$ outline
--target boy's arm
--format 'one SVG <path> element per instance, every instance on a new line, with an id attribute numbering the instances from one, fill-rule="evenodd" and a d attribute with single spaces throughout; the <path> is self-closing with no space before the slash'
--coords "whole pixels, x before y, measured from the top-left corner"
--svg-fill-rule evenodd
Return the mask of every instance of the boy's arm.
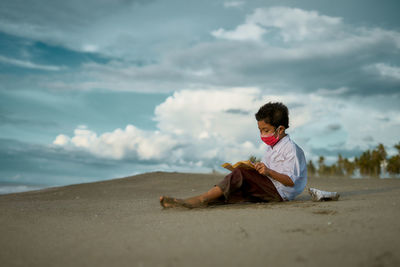
<path id="1" fill-rule="evenodd" d="M 294 184 L 291 178 L 288 176 L 275 171 L 265 166 L 265 164 L 261 162 L 257 162 L 255 167 L 258 172 L 263 175 L 268 176 L 280 182 L 284 185 L 287 186 L 292 187 L 295 185 Z"/>

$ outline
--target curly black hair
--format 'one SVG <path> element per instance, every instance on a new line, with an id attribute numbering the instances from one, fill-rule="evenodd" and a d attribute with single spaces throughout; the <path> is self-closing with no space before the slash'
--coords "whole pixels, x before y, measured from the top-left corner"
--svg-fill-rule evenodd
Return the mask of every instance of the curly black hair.
<path id="1" fill-rule="evenodd" d="M 289 113 L 288 109 L 285 105 L 280 102 L 269 102 L 261 107 L 255 115 L 256 120 L 259 121 L 263 120 L 266 123 L 270 124 L 276 128 L 280 126 L 284 126 L 287 130 L 289 127 Z"/>

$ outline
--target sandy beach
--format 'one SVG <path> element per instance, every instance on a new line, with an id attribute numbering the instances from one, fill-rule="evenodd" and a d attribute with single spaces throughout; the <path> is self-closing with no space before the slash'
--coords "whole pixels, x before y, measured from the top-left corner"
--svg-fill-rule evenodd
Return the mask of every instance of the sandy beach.
<path id="1" fill-rule="evenodd" d="M 338 191 L 341 195 L 339 201 L 313 202 L 306 191 L 294 201 L 281 203 L 255 203 L 215 206 L 199 209 L 163 209 L 159 204 L 159 196 L 163 194 L 182 198 L 202 193 L 222 179 L 223 175 L 154 172 L 115 180 L 53 188 L 36 191 L 4 195 L 0 195 L 0 261 L 2 266 L 181 266 L 376 266 L 400 266 L 400 257 L 397 251 L 400 246 L 400 179 L 309 178 L 308 186 L 329 191 Z"/>

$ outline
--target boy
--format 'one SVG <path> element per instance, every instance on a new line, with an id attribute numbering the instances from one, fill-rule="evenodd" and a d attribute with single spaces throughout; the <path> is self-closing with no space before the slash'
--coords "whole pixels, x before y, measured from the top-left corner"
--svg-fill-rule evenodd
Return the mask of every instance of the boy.
<path id="1" fill-rule="evenodd" d="M 307 174 L 306 161 L 303 150 L 295 144 L 285 132 L 289 127 L 288 109 L 283 103 L 273 103 L 269 102 L 260 108 L 255 115 L 257 121 L 261 139 L 267 146 L 265 154 L 261 162 L 255 163 L 255 169 L 237 168 L 235 169 L 221 181 L 207 192 L 201 195 L 185 199 L 180 199 L 163 196 L 160 197 L 160 203 L 164 208 L 177 207 L 179 206 L 189 208 L 202 207 L 212 203 L 235 203 L 247 201 L 255 202 L 287 201 L 292 200 L 304 190 L 307 182 Z"/>

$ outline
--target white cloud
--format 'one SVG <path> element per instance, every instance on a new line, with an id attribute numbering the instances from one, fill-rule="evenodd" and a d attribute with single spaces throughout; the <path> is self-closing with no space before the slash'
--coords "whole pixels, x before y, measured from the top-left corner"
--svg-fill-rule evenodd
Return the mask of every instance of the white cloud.
<path id="1" fill-rule="evenodd" d="M 184 165 L 189 163 L 201 166 L 206 162 L 216 164 L 221 161 L 246 159 L 250 154 L 259 153 L 260 143 L 254 141 L 257 136 L 257 129 L 254 114 L 262 102 L 259 90 L 254 88 L 235 88 L 230 91 L 208 90 L 199 90 L 195 91 L 185 90 L 175 93 L 156 108 L 155 113 L 155 119 L 158 123 L 158 131 L 144 131 L 130 124 L 124 129 L 117 129 L 112 132 L 99 135 L 83 126 L 78 127 L 71 138 L 62 134 L 56 137 L 53 144 L 66 147 L 74 147 L 86 150 L 97 156 L 116 159 L 131 158 L 139 160 L 163 161 L 172 164 L 180 164 Z M 231 110 L 241 110 L 241 113 L 235 112 Z M 250 133 L 249 129 L 254 129 Z"/>
<path id="2" fill-rule="evenodd" d="M 66 145 L 70 142 L 70 138 L 67 136 L 63 134 L 61 134 L 56 137 L 56 138 L 53 142 L 54 145 L 58 145 L 62 146 Z"/>
<path id="3" fill-rule="evenodd" d="M 273 7 L 269 8 L 257 8 L 252 14 L 248 15 L 244 24 L 238 25 L 236 29 L 232 31 L 226 31 L 222 28 L 212 32 L 215 37 L 233 40 L 260 40 L 261 38 L 267 31 L 264 27 L 270 30 L 278 29 L 281 36 L 285 42 L 301 41 L 308 40 L 320 40 L 323 38 L 332 37 L 332 34 L 339 29 L 342 24 L 341 18 L 331 17 L 318 14 L 316 11 L 308 11 L 296 8 L 280 7 Z"/>
<path id="4" fill-rule="evenodd" d="M 396 58 L 400 47 L 400 33 L 378 28 L 361 28 L 346 24 L 339 18 L 325 16 L 313 11 L 284 7 L 274 7 L 270 8 L 258 8 L 248 15 L 245 22 L 236 26 L 234 30 L 220 29 L 211 32 L 215 37 L 224 39 L 224 41 L 200 42 L 184 49 L 172 49 L 164 53 L 158 61 L 145 64 L 134 64 L 130 61 L 113 60 L 106 63 L 87 63 L 82 65 L 78 73 L 65 75 L 63 80 L 58 77 L 40 84 L 51 89 L 71 89 L 80 90 L 101 89 L 143 92 L 172 92 L 181 88 L 194 89 L 243 87 L 256 86 L 260 88 L 272 88 L 277 91 L 284 90 L 309 92 L 327 88 L 348 88 L 348 94 L 362 94 L 373 93 L 376 85 L 369 82 L 373 77 L 364 71 L 365 67 L 376 63 L 373 55 L 387 55 L 387 59 Z M 396 67 L 386 68 L 378 65 L 384 78 L 396 77 Z M 388 88 L 387 92 L 393 92 L 393 88 Z M 386 88 L 381 86 L 381 92 Z"/>
<path id="5" fill-rule="evenodd" d="M 216 37 L 219 38 L 231 40 L 255 41 L 259 41 L 264 33 L 266 32 L 266 30 L 259 26 L 255 24 L 246 24 L 242 25 L 239 25 L 235 30 L 231 31 L 225 31 L 225 30 L 221 28 L 217 30 L 212 32 L 211 34 Z"/>
<path id="6" fill-rule="evenodd" d="M 241 140 L 246 136 L 247 129 L 254 125 L 253 115 L 262 102 L 260 98 L 260 91 L 255 88 L 234 88 L 230 90 L 198 90 L 194 91 L 186 90 L 176 92 L 163 103 L 158 106 L 155 110 L 156 120 L 161 131 L 171 133 L 178 135 L 188 134 L 193 138 L 199 139 L 206 136 L 213 137 L 224 137 L 224 139 Z M 246 115 L 241 114 L 229 113 L 231 109 L 237 109 L 243 111 Z"/>
<path id="7" fill-rule="evenodd" d="M 261 156 L 266 146 L 260 140 L 254 115 L 260 106 L 270 101 L 281 101 L 289 107 L 290 125 L 288 132 L 292 137 L 304 150 L 308 158 L 316 159 L 318 151 L 364 150 L 376 145 L 380 142 L 387 144 L 388 140 L 396 141 L 396 133 L 400 131 L 400 119 L 395 111 L 375 109 L 369 104 L 361 100 L 333 98 L 331 94 L 300 94 L 270 95 L 257 88 L 233 88 L 229 90 L 184 90 L 176 92 L 155 108 L 154 118 L 157 123 L 157 130 L 153 131 L 142 130 L 132 125 L 106 133 L 98 134 L 83 126 L 79 126 L 72 137 L 61 135 L 57 136 L 53 143 L 63 147 L 83 149 L 99 157 L 137 161 L 149 161 L 155 164 L 163 163 L 169 166 L 192 166 L 193 170 L 215 167 L 224 162 L 233 162 L 246 159 L 251 155 Z M 336 157 L 337 152 L 333 152 L 332 160 Z M 367 140 L 373 135 L 373 143 Z M 392 131 L 384 131 L 388 126 Z M 345 89 L 338 88 L 339 92 Z"/>
<path id="8" fill-rule="evenodd" d="M 59 71 L 63 69 L 65 68 L 63 67 L 48 65 L 43 65 L 34 63 L 29 61 L 16 59 L 7 57 L 0 55 L 0 62 L 13 65 L 24 68 L 35 69 L 50 71 Z"/>
<path id="9" fill-rule="evenodd" d="M 342 95 L 349 92 L 349 88 L 345 87 L 339 87 L 341 88 L 331 89 L 321 88 L 316 91 L 316 94 L 330 96 L 337 96 Z"/>
<path id="10" fill-rule="evenodd" d="M 74 147 L 86 150 L 97 156 L 114 159 L 122 159 L 126 157 L 134 157 L 140 160 L 158 160 L 167 157 L 169 152 L 172 150 L 176 143 L 169 135 L 163 134 L 157 131 L 152 132 L 141 130 L 132 125 L 127 125 L 125 129 L 117 129 L 112 132 L 108 132 L 104 133 L 99 136 L 94 132 L 86 128 L 79 127 L 74 130 L 74 136 L 70 138 L 64 135 L 59 135 L 52 144 L 56 145 Z"/>
<path id="11" fill-rule="evenodd" d="M 82 51 L 85 52 L 97 52 L 99 49 L 97 45 L 89 44 L 85 44 L 84 46 L 83 44 Z"/>
<path id="12" fill-rule="evenodd" d="M 317 40 L 328 37 L 332 37 L 332 32 L 336 31 L 337 27 L 342 25 L 341 18 L 325 16 L 315 11 L 308 11 L 296 8 L 280 7 L 273 7 L 271 8 L 259 8 L 254 11 L 255 12 L 246 18 L 246 23 L 256 23 L 265 26 L 279 29 L 284 41 L 286 42 L 310 40 Z"/>
<path id="13" fill-rule="evenodd" d="M 363 51 L 367 49 L 379 49 L 379 46 L 385 46 L 389 44 L 396 49 L 400 49 L 400 35 L 398 32 L 386 30 L 378 28 L 368 28 L 356 27 L 344 23 L 342 18 L 322 15 L 315 11 L 308 11 L 297 8 L 281 7 L 272 7 L 270 8 L 258 8 L 252 13 L 247 16 L 245 22 L 237 26 L 235 30 L 230 31 L 222 28 L 211 32 L 214 37 L 235 40 L 247 40 L 251 41 L 263 39 L 263 44 L 256 48 L 256 53 L 261 55 L 262 60 L 297 60 L 301 59 L 325 57 L 330 58 L 335 55 L 341 55 Z"/>
<path id="14" fill-rule="evenodd" d="M 85 127 L 78 127 L 78 128 L 74 130 L 74 136 L 71 140 L 71 141 L 76 147 L 89 148 L 97 139 L 97 134 L 89 130 Z"/>
<path id="15" fill-rule="evenodd" d="M 243 6 L 246 3 L 243 1 L 227 1 L 225 2 L 224 3 L 224 7 L 228 8 L 235 7 L 235 8 Z"/>
<path id="16" fill-rule="evenodd" d="M 383 78 L 388 78 L 394 80 L 400 81 L 400 67 L 399 67 L 388 65 L 384 63 L 376 63 L 378 64 L 373 64 L 366 67 L 364 69 L 369 72 L 376 74 L 382 77 Z"/>

